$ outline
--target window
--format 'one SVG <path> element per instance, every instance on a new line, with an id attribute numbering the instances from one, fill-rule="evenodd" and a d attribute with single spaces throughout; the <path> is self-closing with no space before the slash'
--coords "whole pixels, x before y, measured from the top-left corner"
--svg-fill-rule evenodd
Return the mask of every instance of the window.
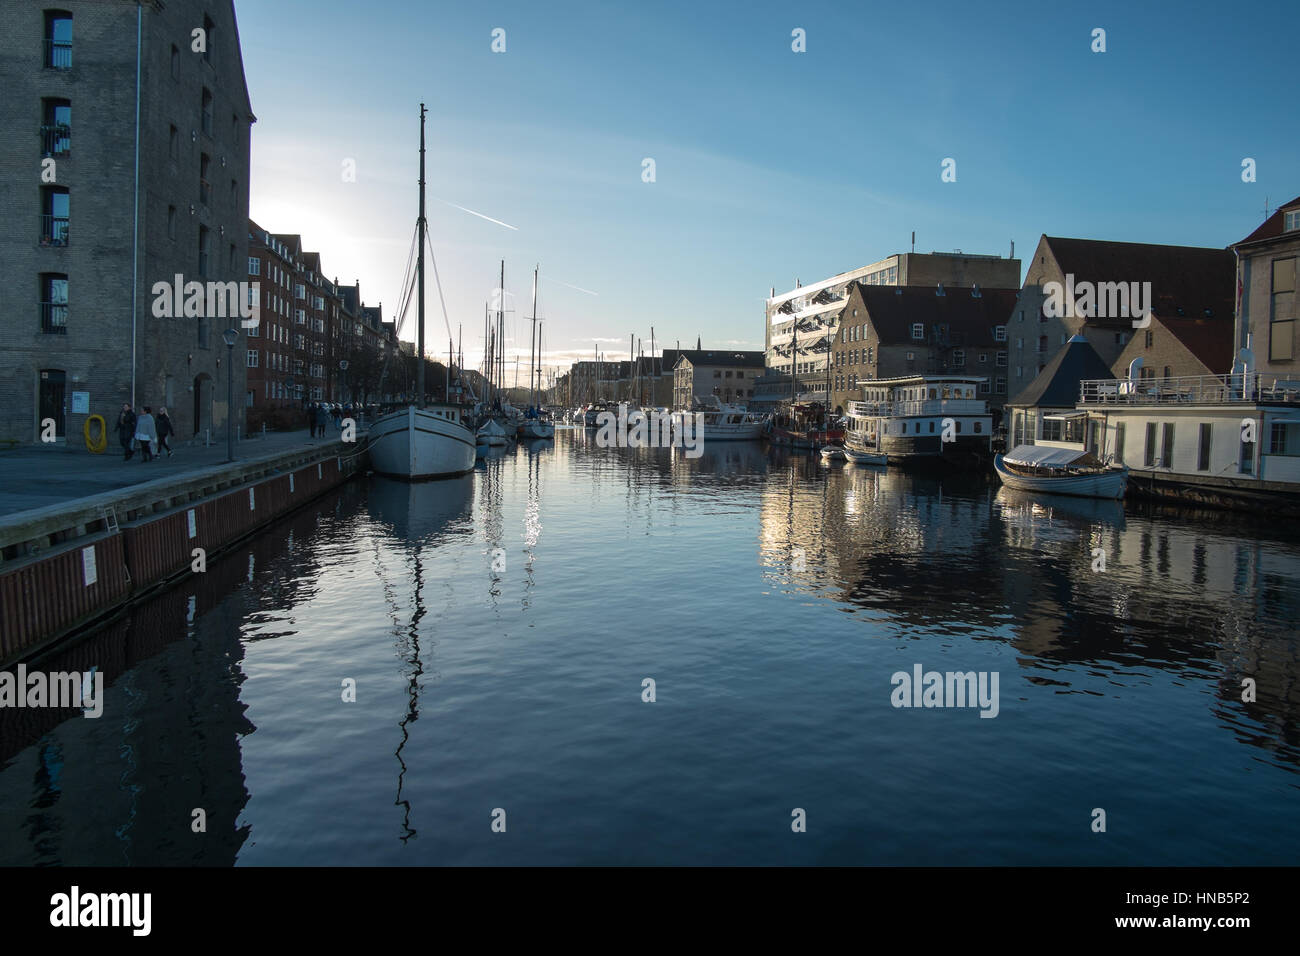
<path id="1" fill-rule="evenodd" d="M 952 352 L 953 364 L 954 367 L 965 367 L 965 355 L 964 350 L 957 349 Z"/>
<path id="2" fill-rule="evenodd" d="M 167 234 L 170 239 L 174 240 L 176 237 L 176 207 L 169 205 L 167 212 Z"/>
<path id="3" fill-rule="evenodd" d="M 1024 346 L 1024 337 L 1019 337 L 1016 341 L 1016 346 L 1018 350 L 1023 350 Z"/>
<path id="4" fill-rule="evenodd" d="M 210 136 L 212 135 L 213 112 L 213 97 L 211 91 L 204 87 L 201 96 L 201 125 L 202 131 Z"/>
<path id="5" fill-rule="evenodd" d="M 914 323 L 911 328 L 911 337 L 915 340 L 924 340 L 924 325 L 921 323 Z"/>
<path id="6" fill-rule="evenodd" d="M 249 349 L 246 354 L 246 367 L 251 368 L 257 368 L 259 365 L 259 351 Z"/>
<path id="7" fill-rule="evenodd" d="M 1162 439 L 1161 462 L 1162 467 L 1168 468 L 1172 467 L 1174 446 L 1174 423 L 1164 423 L 1162 427 L 1163 433 Z"/>
<path id="8" fill-rule="evenodd" d="M 170 54 L 170 65 L 171 77 L 174 79 L 179 79 L 180 69 L 180 51 L 178 45 L 172 44 Z"/>
<path id="9" fill-rule="evenodd" d="M 1288 232 L 1293 231 L 1300 230 L 1300 209 L 1295 210 L 1289 210 L 1284 213 L 1284 231 Z"/>
<path id="10" fill-rule="evenodd" d="M 1038 345 L 1036 351 L 1039 353 L 1046 353 L 1048 349 L 1048 339 L 1046 335 L 1041 335 L 1039 338 Z"/>
<path id="11" fill-rule="evenodd" d="M 206 227 L 200 225 L 199 232 L 199 246 L 198 275 L 204 277 L 208 276 L 210 249 L 210 230 Z"/>
<path id="12" fill-rule="evenodd" d="M 233 179 L 230 182 L 230 204 L 234 207 L 238 207 L 238 185 L 237 180 Z"/>
<path id="13" fill-rule="evenodd" d="M 974 433 L 978 434 L 982 433 L 982 422 L 976 420 L 973 424 L 973 429 Z"/>
<path id="14" fill-rule="evenodd" d="M 987 353 L 980 353 L 979 358 L 979 364 L 986 364 L 988 357 Z"/>
<path id="15" fill-rule="evenodd" d="M 996 365 L 999 367 L 1007 367 L 1008 363 L 1008 355 L 1006 351 L 999 351 L 996 355 Z"/>
<path id="16" fill-rule="evenodd" d="M 301 350 L 305 348 L 305 336 L 302 334 L 295 334 L 294 339 L 294 349 Z"/>
<path id="17" fill-rule="evenodd" d="M 1212 427 L 1210 423 L 1199 423 L 1197 471 L 1208 471 L 1210 467 L 1210 458 Z"/>
<path id="18" fill-rule="evenodd" d="M 66 334 L 68 295 L 68 277 L 64 274 L 49 273 L 40 275 L 40 298 L 41 332 L 49 334 Z"/>
<path id="19" fill-rule="evenodd" d="M 60 10 L 46 10 L 44 16 L 44 67 L 51 69 L 70 69 L 72 65 L 72 13 Z"/>
<path id="20" fill-rule="evenodd" d="M 1286 422 L 1274 422 L 1270 424 L 1269 447 L 1268 454 L 1293 457 L 1300 456 L 1300 429 L 1300 425 Z"/>
<path id="21" fill-rule="evenodd" d="M 1116 464 L 1124 464 L 1124 450 L 1126 430 L 1126 423 L 1117 423 L 1115 431 L 1115 439 L 1114 460 Z"/>
<path id="22" fill-rule="evenodd" d="M 722 374 L 721 370 L 715 369 L 713 373 L 713 378 L 718 379 L 722 379 Z"/>
<path id="23" fill-rule="evenodd" d="M 733 374 L 731 370 L 727 370 L 724 374 L 725 378 L 729 379 L 733 377 Z"/>
<path id="24" fill-rule="evenodd" d="M 210 158 L 207 153 L 202 153 L 200 161 L 199 199 L 202 204 L 209 205 L 211 194 L 211 186 L 208 180 L 210 165 Z"/>
<path id="25" fill-rule="evenodd" d="M 306 298 L 305 286 L 302 284 L 295 284 L 295 298 L 300 299 Z"/>
<path id="26" fill-rule="evenodd" d="M 179 161 L 179 137 L 176 125 L 169 125 L 168 153 L 170 160 Z"/>
<path id="27" fill-rule="evenodd" d="M 1005 326 L 1000 325 L 995 327 L 994 334 L 995 341 L 999 342 L 1003 342 L 1007 341 L 1007 330 Z"/>
<path id="28" fill-rule="evenodd" d="M 990 386 L 988 380 L 986 379 L 979 383 L 979 390 L 980 394 L 989 394 L 990 390 Z"/>
<path id="29" fill-rule="evenodd" d="M 66 246 L 68 242 L 70 215 L 70 198 L 69 191 L 66 187 L 46 186 L 42 188 L 42 227 L 40 241 L 41 246 Z"/>
<path id="30" fill-rule="evenodd" d="M 1272 264 L 1269 341 L 1269 356 L 1271 361 L 1291 361 L 1294 356 L 1294 333 L 1296 314 L 1295 303 L 1296 281 L 1296 258 L 1274 260 Z"/>
<path id="31" fill-rule="evenodd" d="M 47 98 L 42 101 L 42 122 L 41 133 L 43 157 L 54 157 L 70 155 L 70 146 L 71 102 L 66 99 Z"/>
<path id="32" fill-rule="evenodd" d="M 910 351 L 906 353 L 906 360 L 909 362 L 913 362 L 915 359 L 915 353 Z"/>
<path id="33" fill-rule="evenodd" d="M 255 257 L 248 257 L 248 274 L 254 276 L 260 275 L 260 260 Z"/>
<path id="34" fill-rule="evenodd" d="M 867 347 L 867 364 L 874 364 L 874 347 Z"/>
<path id="35" fill-rule="evenodd" d="M 1157 424 L 1153 422 L 1149 422 L 1146 426 L 1144 453 L 1144 466 L 1149 468 L 1154 466 L 1156 459 L 1156 448 Z"/>
<path id="36" fill-rule="evenodd" d="M 1153 331 L 1149 329 L 1144 332 L 1144 347 L 1148 349 L 1152 347 L 1153 343 Z"/>
<path id="37" fill-rule="evenodd" d="M 1006 393 L 1006 380 L 1005 376 L 996 376 L 994 390 L 997 393 Z"/>

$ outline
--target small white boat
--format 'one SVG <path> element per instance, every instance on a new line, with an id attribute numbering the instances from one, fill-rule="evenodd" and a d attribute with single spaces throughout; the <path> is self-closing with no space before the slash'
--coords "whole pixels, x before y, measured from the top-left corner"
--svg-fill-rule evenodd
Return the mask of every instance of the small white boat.
<path id="1" fill-rule="evenodd" d="M 827 445 L 822 447 L 820 453 L 823 461 L 847 460 L 846 451 L 842 446 L 832 445 Z"/>
<path id="2" fill-rule="evenodd" d="M 1004 455 L 994 456 L 994 468 L 1003 484 L 1013 489 L 1071 496 L 1110 499 L 1122 499 L 1127 488 L 1128 468 L 1103 465 L 1089 453 L 1081 450 L 1048 446 L 1020 445 Z"/>
<path id="3" fill-rule="evenodd" d="M 423 408 L 411 407 L 382 416 L 371 425 L 368 435 L 368 450 L 373 470 L 380 475 L 419 480 L 464 474 L 474 468 L 475 444 L 472 432 L 461 422 L 459 409 L 454 406 L 442 405 Z"/>
<path id="4" fill-rule="evenodd" d="M 507 444 L 507 434 L 504 428 L 493 418 L 489 418 L 478 430 L 476 437 L 476 444 L 492 447 L 499 447 Z"/>
<path id="5" fill-rule="evenodd" d="M 888 461 L 887 455 L 880 453 L 863 451 L 847 447 L 843 449 L 847 461 L 855 464 L 878 465 L 887 465 Z"/>
<path id="6" fill-rule="evenodd" d="M 673 430 L 677 433 L 682 427 L 682 416 L 702 414 L 702 438 L 705 442 L 722 441 L 749 441 L 761 439 L 763 424 L 749 414 L 745 405 L 723 403 L 714 396 L 709 396 L 698 403 L 698 407 L 694 411 L 674 413 L 672 417 Z"/>
<path id="7" fill-rule="evenodd" d="M 548 420 L 542 418 L 524 419 L 518 427 L 518 437 L 522 440 L 547 439 L 553 438 L 555 433 L 555 425 Z"/>

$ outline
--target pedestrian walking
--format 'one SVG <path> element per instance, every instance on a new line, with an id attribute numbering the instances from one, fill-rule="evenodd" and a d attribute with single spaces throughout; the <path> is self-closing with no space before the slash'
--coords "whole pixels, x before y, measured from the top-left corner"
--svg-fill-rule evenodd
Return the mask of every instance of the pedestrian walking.
<path id="1" fill-rule="evenodd" d="M 128 461 L 132 458 L 134 451 L 133 444 L 136 430 L 137 418 L 130 403 L 123 403 L 122 409 L 117 422 L 117 429 L 120 443 L 124 451 L 124 461 Z"/>
<path id="2" fill-rule="evenodd" d="M 324 438 L 325 436 L 329 418 L 328 413 L 323 404 L 316 405 L 316 421 L 318 436 Z"/>
<path id="3" fill-rule="evenodd" d="M 149 406 L 144 406 L 142 412 L 138 417 L 135 426 L 135 438 L 140 444 L 144 462 L 154 461 L 153 446 L 157 441 L 156 425 Z"/>
<path id="4" fill-rule="evenodd" d="M 174 434 L 174 428 L 165 407 L 160 407 L 156 419 L 159 454 L 165 449 L 168 457 L 172 457 L 172 449 L 169 442 L 170 435 Z"/>
<path id="5" fill-rule="evenodd" d="M 341 407 L 336 402 L 332 408 L 332 416 L 336 429 L 337 430 L 341 429 L 342 411 Z"/>
<path id="6" fill-rule="evenodd" d="M 310 402 L 306 404 L 305 409 L 310 437 L 314 439 L 316 436 L 317 421 L 316 420 L 316 408 L 315 403 Z"/>

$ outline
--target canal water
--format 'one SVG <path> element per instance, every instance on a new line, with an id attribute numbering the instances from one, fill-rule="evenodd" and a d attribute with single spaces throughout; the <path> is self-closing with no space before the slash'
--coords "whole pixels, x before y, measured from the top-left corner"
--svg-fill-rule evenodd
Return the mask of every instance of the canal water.
<path id="1" fill-rule="evenodd" d="M 1293 864 L 1300 856 L 1300 665 L 1300 537 L 1224 514 L 1017 496 L 978 476 L 928 475 L 834 463 L 749 444 L 712 444 L 695 460 L 674 449 L 598 449 L 587 432 L 561 429 L 555 441 L 498 454 L 462 479 L 413 486 L 370 477 L 324 498 L 95 634 L 38 663 L 43 670 L 100 669 L 108 677 L 103 717 L 30 710 L 0 711 L 0 864 L 937 864 Z M 997 706 L 903 706 L 893 675 L 920 670 L 997 676 Z"/>

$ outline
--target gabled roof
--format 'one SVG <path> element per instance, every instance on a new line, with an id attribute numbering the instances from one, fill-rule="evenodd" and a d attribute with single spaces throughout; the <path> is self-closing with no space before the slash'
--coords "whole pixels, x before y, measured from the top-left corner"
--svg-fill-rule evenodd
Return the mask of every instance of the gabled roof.
<path id="1" fill-rule="evenodd" d="M 1056 355 L 1023 390 L 1007 402 L 1008 406 L 1071 408 L 1078 402 L 1080 394 L 1080 381 L 1087 379 L 1114 379 L 1114 375 L 1089 342 L 1081 335 L 1074 335 Z"/>
<path id="2" fill-rule="evenodd" d="M 762 350 L 746 351 L 705 350 L 681 350 L 678 354 L 678 361 L 685 359 L 693 365 L 707 365 L 728 367 L 764 368 L 764 354 Z"/>
<path id="3" fill-rule="evenodd" d="M 1285 212 L 1295 210 L 1300 207 L 1300 196 L 1281 206 L 1247 237 L 1234 244 L 1234 247 L 1256 242 L 1265 241 L 1281 237 L 1283 235 L 1284 217 Z M 1300 232 L 1295 234 L 1300 237 Z"/>
<path id="4" fill-rule="evenodd" d="M 1157 314 L 1156 320 L 1162 325 L 1202 363 L 1215 375 L 1230 372 L 1235 352 L 1234 322 L 1231 315 L 1213 318 L 1168 317 Z"/>
<path id="5" fill-rule="evenodd" d="M 1210 248 L 1080 239 L 1044 236 L 1061 271 L 1074 276 L 1076 286 L 1081 282 L 1150 282 L 1154 313 L 1161 317 L 1205 317 L 1207 308 L 1213 317 L 1233 320 L 1236 265 L 1232 250 Z M 1130 318 L 1091 319 L 1089 325 L 1132 327 Z"/>
<path id="6" fill-rule="evenodd" d="M 932 325 L 948 325 L 951 343 L 969 346 L 995 345 L 994 328 L 1007 325 L 1019 296 L 1019 289 L 980 289 L 977 296 L 973 288 L 945 287 L 941 296 L 937 286 L 887 286 L 858 284 L 857 289 L 882 345 L 900 345 L 916 341 L 911 337 L 912 325 L 925 324 L 927 343 Z M 841 312 L 841 327 L 849 320 Z"/>

